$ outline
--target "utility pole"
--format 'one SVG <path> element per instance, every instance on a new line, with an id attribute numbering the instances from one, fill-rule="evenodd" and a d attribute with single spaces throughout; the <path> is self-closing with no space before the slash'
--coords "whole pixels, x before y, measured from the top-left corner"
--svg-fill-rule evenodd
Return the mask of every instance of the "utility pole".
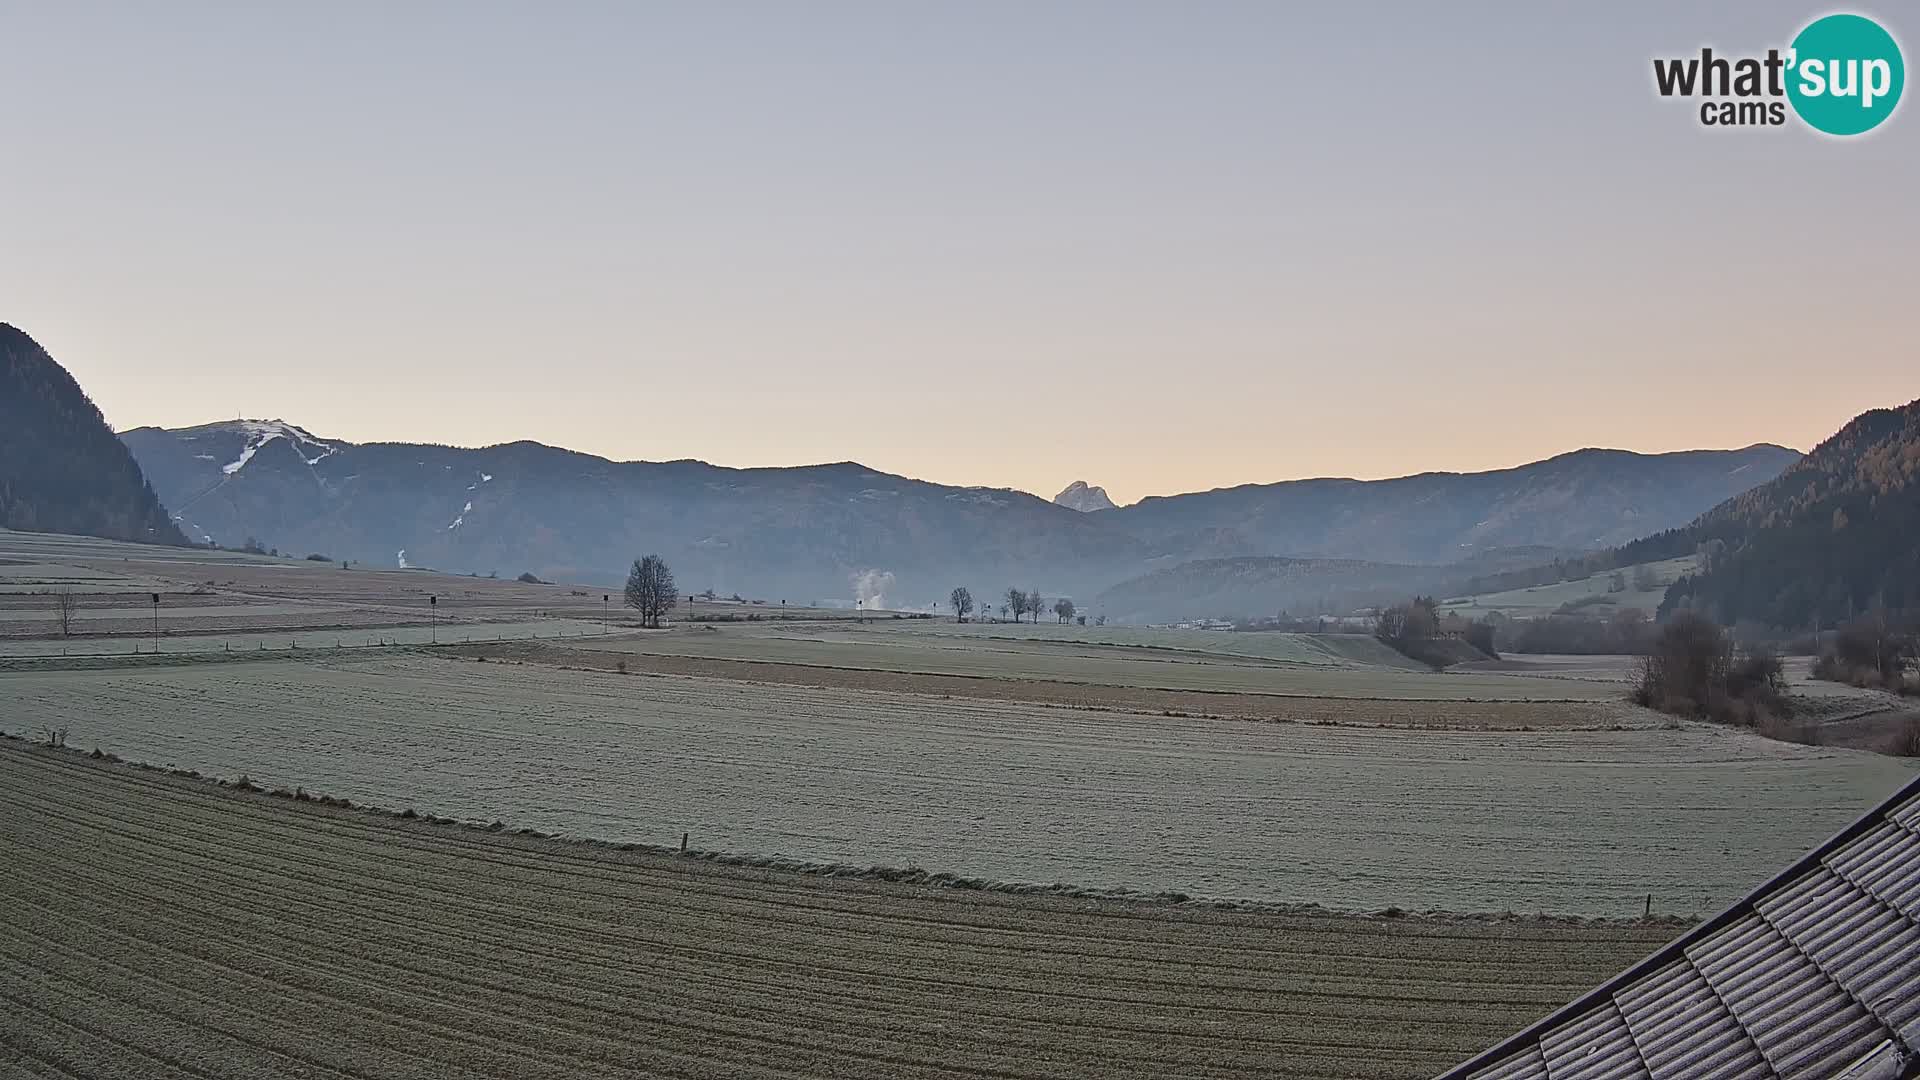
<path id="1" fill-rule="evenodd" d="M 152 632 L 155 654 L 159 652 L 158 623 L 158 608 L 160 601 L 160 595 L 157 591 L 150 594 L 152 606 Z"/>
<path id="2" fill-rule="evenodd" d="M 610 594 L 603 594 L 603 633 L 610 633 Z"/>
<path id="3" fill-rule="evenodd" d="M 437 595 L 430 595 L 429 599 L 430 605 L 430 644 L 437 644 Z"/>

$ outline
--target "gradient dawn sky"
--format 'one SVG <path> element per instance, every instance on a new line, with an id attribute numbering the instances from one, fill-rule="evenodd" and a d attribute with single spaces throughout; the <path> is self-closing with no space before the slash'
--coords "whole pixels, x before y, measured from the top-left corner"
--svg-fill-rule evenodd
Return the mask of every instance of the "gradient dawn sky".
<path id="1" fill-rule="evenodd" d="M 846 460 L 941 482 L 1054 491 L 1081 477 L 1121 499 L 1247 482 L 1501 467 L 1593 444 L 1653 451 L 1774 441 L 1805 449 L 1861 410 L 1920 397 L 1920 107 L 1910 101 L 1872 136 L 1832 141 L 1801 127 L 1705 130 L 1694 106 L 1653 94 L 1652 57 L 1765 52 L 1828 7 L 1807 4 L 906 3 L 92 3 L 0 0 L 0 318 L 28 330 L 77 376 L 117 428 L 281 416 L 325 437 L 479 445 L 528 438 L 616 457 L 764 465 Z M 1920 8 L 1883 3 L 1877 14 L 1916 59 Z"/>

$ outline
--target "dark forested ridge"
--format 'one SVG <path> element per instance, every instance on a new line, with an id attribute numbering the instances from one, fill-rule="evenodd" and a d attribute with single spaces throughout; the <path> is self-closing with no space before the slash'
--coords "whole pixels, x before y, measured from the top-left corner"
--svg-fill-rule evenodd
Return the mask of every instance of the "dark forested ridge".
<path id="1" fill-rule="evenodd" d="M 13 529 L 78 534 L 117 539 L 182 544 L 186 542 L 147 483 L 138 464 L 70 374 L 28 335 L 10 324 L 0 323 L 0 526 Z"/>
<path id="2" fill-rule="evenodd" d="M 1700 549 L 1707 557 L 1705 572 L 1676 583 L 1668 592 L 1662 612 L 1690 604 L 1727 623 L 1748 619 L 1780 627 L 1833 626 L 1873 607 L 1920 611 L 1920 399 L 1903 406 L 1863 413 L 1772 481 L 1721 503 L 1688 527 L 1641 543 L 1652 554 Z"/>

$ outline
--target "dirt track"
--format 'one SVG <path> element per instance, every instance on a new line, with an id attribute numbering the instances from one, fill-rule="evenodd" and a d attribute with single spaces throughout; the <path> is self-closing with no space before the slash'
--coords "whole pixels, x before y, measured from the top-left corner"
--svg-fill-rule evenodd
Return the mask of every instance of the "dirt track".
<path id="1" fill-rule="evenodd" d="M 986 1077 L 1425 1076 L 1559 1004 L 1650 949 L 1673 928 L 1282 916 L 925 888 L 774 873 L 379 816 L 248 793 L 8 741 L 0 749 L 0 1076 L 197 1077 Z"/>

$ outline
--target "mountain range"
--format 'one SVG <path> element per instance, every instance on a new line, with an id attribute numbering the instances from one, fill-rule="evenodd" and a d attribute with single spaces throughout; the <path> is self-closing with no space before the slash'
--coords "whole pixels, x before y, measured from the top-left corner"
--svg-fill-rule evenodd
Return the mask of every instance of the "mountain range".
<path id="1" fill-rule="evenodd" d="M 142 476 L 140 468 L 73 377 L 25 332 L 0 322 L 0 527 L 165 543 L 186 542 Z"/>
<path id="2" fill-rule="evenodd" d="M 1778 446 L 1654 455 L 1590 449 L 1499 472 L 1425 475 L 1385 481 L 1306 480 L 1154 498 L 1126 507 L 1082 511 L 1009 489 L 933 485 L 850 462 L 786 468 L 734 469 L 694 461 L 618 462 L 527 441 L 475 449 L 405 443 L 355 443 L 319 436 L 289 422 L 241 420 L 181 429 L 136 428 L 122 438 L 191 539 L 236 547 L 250 536 L 280 549 L 377 564 L 612 583 L 640 553 L 662 553 L 684 586 L 795 600 L 846 600 L 924 609 L 961 583 L 992 596 L 1011 583 L 1057 595 L 1092 597 L 1108 586 L 1195 560 L 1288 556 L 1350 572 L 1353 561 L 1438 566 L 1517 546 L 1585 550 L 1682 524 L 1724 499 L 1778 474 L 1798 456 Z M 1136 615 L 1168 617 L 1157 603 Z"/>

